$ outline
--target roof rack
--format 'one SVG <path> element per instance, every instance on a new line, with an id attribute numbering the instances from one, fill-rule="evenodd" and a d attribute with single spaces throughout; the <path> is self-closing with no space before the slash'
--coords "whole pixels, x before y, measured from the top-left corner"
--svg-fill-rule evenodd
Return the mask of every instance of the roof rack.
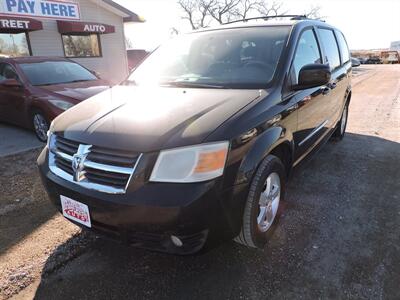
<path id="1" fill-rule="evenodd" d="M 259 19 L 267 21 L 267 20 L 275 18 L 289 18 L 292 20 L 298 20 L 311 19 L 304 15 L 274 15 L 276 16 L 271 16 L 255 17 L 242 19 L 228 22 L 223 24 L 224 25 L 241 22 L 247 22 L 253 20 L 257 20 Z"/>

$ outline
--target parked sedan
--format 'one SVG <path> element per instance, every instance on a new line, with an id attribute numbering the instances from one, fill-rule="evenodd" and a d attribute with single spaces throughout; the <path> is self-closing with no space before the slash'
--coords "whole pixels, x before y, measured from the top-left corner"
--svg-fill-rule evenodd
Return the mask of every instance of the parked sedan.
<path id="1" fill-rule="evenodd" d="M 381 64 L 383 63 L 381 59 L 378 57 L 372 57 L 368 58 L 365 62 L 365 64 Z"/>
<path id="2" fill-rule="evenodd" d="M 36 57 L 26 57 L 24 58 L 0 58 L 0 121 L 9 123 L 34 130 L 39 140 L 46 142 L 50 122 L 57 116 L 74 105 L 109 88 L 108 82 L 100 79 L 97 75 L 75 62 L 64 58 Z"/>

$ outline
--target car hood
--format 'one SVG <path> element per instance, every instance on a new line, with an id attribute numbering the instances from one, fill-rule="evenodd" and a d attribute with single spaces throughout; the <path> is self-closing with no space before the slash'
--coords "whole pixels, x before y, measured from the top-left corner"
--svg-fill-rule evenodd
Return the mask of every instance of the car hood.
<path id="1" fill-rule="evenodd" d="M 206 137 L 234 114 L 253 101 L 259 98 L 264 91 L 254 90 L 198 89 L 168 88 L 149 88 L 125 86 L 117 86 L 81 103 L 62 114 L 55 120 L 53 130 L 62 134 L 67 138 L 83 143 L 134 151 L 148 152 L 200 143 L 204 141 Z"/>
<path id="2" fill-rule="evenodd" d="M 40 88 L 46 91 L 56 95 L 62 95 L 60 96 L 71 98 L 79 101 L 83 101 L 111 87 L 106 81 L 102 80 L 94 80 L 92 81 L 87 81 L 64 84 L 61 84 L 45 86 L 40 86 Z"/>

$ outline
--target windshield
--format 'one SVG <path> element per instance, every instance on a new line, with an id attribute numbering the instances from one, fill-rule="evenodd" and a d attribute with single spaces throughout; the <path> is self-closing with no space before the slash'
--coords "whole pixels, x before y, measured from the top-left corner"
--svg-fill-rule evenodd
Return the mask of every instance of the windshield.
<path id="1" fill-rule="evenodd" d="M 35 86 L 46 85 L 51 85 L 69 83 L 75 82 L 96 80 L 98 78 L 86 69 L 79 65 L 79 64 L 67 61 L 47 61 L 44 62 L 20 64 L 21 69 L 27 77 L 31 84 Z"/>
<path id="2" fill-rule="evenodd" d="M 170 41 L 153 52 L 129 77 L 127 83 L 139 85 L 152 85 L 157 84 L 167 86 L 203 87 L 220 88 L 263 88 L 273 79 L 281 54 L 289 34 L 290 26 L 275 26 L 273 27 L 260 27 L 220 30 L 206 32 L 187 34 Z"/>

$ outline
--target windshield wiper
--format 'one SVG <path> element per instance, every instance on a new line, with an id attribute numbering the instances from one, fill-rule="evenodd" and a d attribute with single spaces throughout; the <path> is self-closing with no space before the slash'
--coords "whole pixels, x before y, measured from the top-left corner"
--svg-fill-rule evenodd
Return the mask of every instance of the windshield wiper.
<path id="1" fill-rule="evenodd" d="M 87 79 L 83 80 L 76 80 L 65 82 L 55 82 L 39 84 L 34 84 L 34 86 L 47 86 L 56 85 L 65 84 L 81 82 L 90 81 L 94 81 L 91 79 Z"/>
<path id="2" fill-rule="evenodd" d="M 93 81 L 96 79 L 79 79 L 81 80 L 77 80 L 69 81 L 61 84 L 73 83 L 80 82 Z"/>
<path id="3" fill-rule="evenodd" d="M 197 88 L 208 88 L 221 89 L 225 88 L 224 86 L 220 85 L 209 84 L 203 83 L 192 82 L 174 81 L 168 81 L 160 83 L 161 86 L 171 86 L 178 87 Z"/>

